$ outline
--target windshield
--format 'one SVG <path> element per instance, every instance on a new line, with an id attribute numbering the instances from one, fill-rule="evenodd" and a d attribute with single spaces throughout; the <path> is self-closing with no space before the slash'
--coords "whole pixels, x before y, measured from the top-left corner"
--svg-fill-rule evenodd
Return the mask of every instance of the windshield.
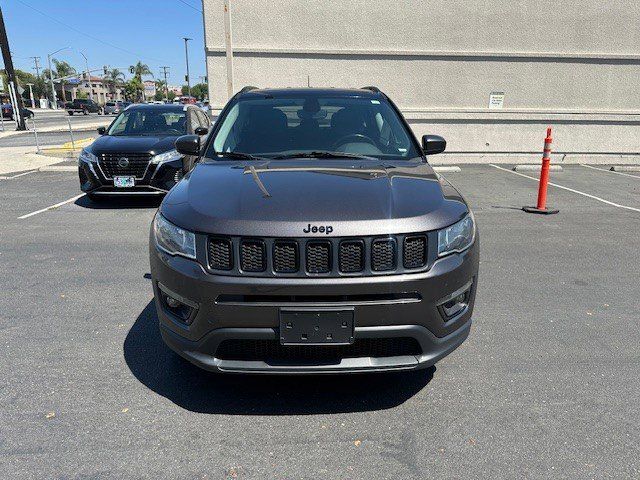
<path id="1" fill-rule="evenodd" d="M 118 115 L 106 134 L 116 136 L 138 135 L 161 136 L 177 136 L 186 134 L 186 115 L 184 111 L 169 110 L 163 109 L 137 109 L 132 110 L 126 110 Z"/>
<path id="2" fill-rule="evenodd" d="M 385 99 L 320 96 L 314 93 L 307 96 L 274 98 L 267 95 L 263 98 L 241 98 L 232 106 L 223 119 L 214 139 L 210 144 L 206 155 L 214 159 L 219 152 L 235 152 L 249 154 L 260 157 L 283 158 L 297 154 L 317 154 L 330 152 L 389 159 L 407 159 L 420 156 L 398 115 Z"/>

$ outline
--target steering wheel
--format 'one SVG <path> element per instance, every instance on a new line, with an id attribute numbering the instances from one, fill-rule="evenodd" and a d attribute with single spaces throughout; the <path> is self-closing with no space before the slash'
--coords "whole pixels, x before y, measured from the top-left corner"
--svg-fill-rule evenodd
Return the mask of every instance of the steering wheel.
<path id="1" fill-rule="evenodd" d="M 377 147 L 376 143 L 372 139 L 365 135 L 361 134 L 350 134 L 341 138 L 333 144 L 333 149 L 338 151 L 338 147 L 348 143 L 366 143 Z"/>

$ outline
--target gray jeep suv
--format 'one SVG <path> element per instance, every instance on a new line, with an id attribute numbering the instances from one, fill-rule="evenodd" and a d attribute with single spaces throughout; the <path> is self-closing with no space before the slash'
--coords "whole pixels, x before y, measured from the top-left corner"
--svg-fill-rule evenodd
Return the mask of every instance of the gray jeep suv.
<path id="1" fill-rule="evenodd" d="M 161 334 L 167 346 L 198 366 L 212 371 L 259 373 L 325 373 L 406 370 L 428 367 L 457 348 L 469 334 L 478 275 L 479 239 L 473 215 L 461 195 L 429 166 L 426 156 L 444 151 L 446 144 L 440 136 L 425 135 L 420 146 L 396 106 L 379 89 L 261 89 L 246 87 L 229 101 L 205 142 L 193 134 L 178 138 L 176 148 L 184 157 L 186 175 L 165 197 L 153 221 L 150 234 L 150 264 Z"/>

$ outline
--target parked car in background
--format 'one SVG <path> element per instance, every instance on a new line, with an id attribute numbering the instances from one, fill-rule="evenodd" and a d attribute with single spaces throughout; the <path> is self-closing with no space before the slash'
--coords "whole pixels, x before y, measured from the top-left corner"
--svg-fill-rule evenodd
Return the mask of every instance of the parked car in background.
<path id="1" fill-rule="evenodd" d="M 186 171 L 183 164 L 183 156 L 176 151 L 174 143 L 179 136 L 187 134 L 202 136 L 207 134 L 211 124 L 209 118 L 195 106 L 142 104 L 136 104 L 119 113 L 109 127 L 99 127 L 98 132 L 101 136 L 82 151 L 79 157 L 79 177 L 81 189 L 93 200 L 99 200 L 111 195 L 126 194 L 164 194 L 178 182 Z"/>
<path id="2" fill-rule="evenodd" d="M 5 103 L 0 106 L 1 113 L 2 117 L 12 119 L 14 118 L 14 113 L 13 106 L 9 103 Z M 34 114 L 32 110 L 23 107 L 22 111 L 25 119 L 32 118 Z"/>
<path id="3" fill-rule="evenodd" d="M 0 105 L 0 113 L 2 117 L 12 119 L 13 117 L 13 108 L 11 104 L 9 103 L 3 103 L 1 104 Z"/>
<path id="4" fill-rule="evenodd" d="M 102 107 L 94 101 L 90 99 L 76 99 L 71 102 L 65 103 L 65 108 L 68 114 L 72 115 L 76 113 L 86 115 L 90 113 L 96 113 L 101 115 L 103 111 Z"/>

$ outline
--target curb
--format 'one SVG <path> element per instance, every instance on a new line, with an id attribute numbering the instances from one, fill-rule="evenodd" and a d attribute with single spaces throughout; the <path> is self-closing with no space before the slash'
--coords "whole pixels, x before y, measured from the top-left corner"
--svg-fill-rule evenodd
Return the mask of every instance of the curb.
<path id="1" fill-rule="evenodd" d="M 435 172 L 442 173 L 454 173 L 461 172 L 461 168 L 457 166 L 434 166 L 432 167 Z"/>
<path id="2" fill-rule="evenodd" d="M 513 171 L 520 172 L 524 171 L 527 172 L 539 172 L 541 169 L 541 165 L 533 165 L 525 164 L 523 165 L 517 165 L 512 168 Z M 563 167 L 559 165 L 549 165 L 549 171 L 555 172 L 559 172 L 563 171 Z"/>
<path id="3" fill-rule="evenodd" d="M 75 172 L 78 170 L 78 166 L 63 165 L 51 165 L 47 166 L 44 166 L 39 168 L 38 170 L 42 172 Z"/>

